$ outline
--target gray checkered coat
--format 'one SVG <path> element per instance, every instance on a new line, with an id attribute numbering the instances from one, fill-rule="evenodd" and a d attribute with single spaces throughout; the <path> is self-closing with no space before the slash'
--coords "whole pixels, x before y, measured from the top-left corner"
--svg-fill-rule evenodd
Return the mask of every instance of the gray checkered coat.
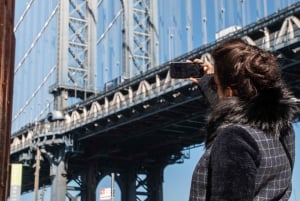
<path id="1" fill-rule="evenodd" d="M 257 201 L 276 200 L 288 200 L 291 192 L 291 178 L 292 174 L 290 164 L 284 149 L 280 141 L 272 136 L 264 134 L 262 131 L 248 127 L 238 125 L 225 127 L 215 139 L 214 145 L 208 148 L 198 163 L 193 174 L 192 184 L 190 196 L 190 201 L 213 200 L 253 200 Z M 294 135 L 291 133 L 285 136 L 285 142 L 291 156 L 294 160 Z M 209 184 L 208 175 L 212 176 L 213 173 L 214 182 L 210 186 L 210 190 L 206 189 Z M 217 168 L 208 170 L 210 165 Z M 235 155 L 246 156 L 241 159 Z M 251 156 L 247 155 L 247 153 L 251 153 Z M 227 154 L 228 151 L 233 153 Z M 245 188 L 241 187 L 245 184 Z"/>
<path id="2" fill-rule="evenodd" d="M 288 201 L 291 191 L 291 186 L 292 168 L 294 161 L 294 133 L 291 123 L 298 109 L 293 98 L 286 89 L 280 88 L 275 91 L 273 96 L 269 97 L 260 97 L 259 100 L 250 103 L 242 103 L 237 98 L 232 98 L 218 103 L 209 118 L 207 129 L 208 134 L 206 144 L 206 151 L 199 161 L 193 173 L 189 201 L 204 201 L 208 200 L 215 201 L 272 201 Z"/>

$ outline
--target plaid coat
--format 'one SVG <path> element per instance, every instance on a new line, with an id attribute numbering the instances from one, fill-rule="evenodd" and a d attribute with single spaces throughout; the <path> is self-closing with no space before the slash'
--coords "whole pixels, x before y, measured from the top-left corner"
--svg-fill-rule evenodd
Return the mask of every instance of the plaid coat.
<path id="1" fill-rule="evenodd" d="M 204 201 L 208 200 L 215 201 L 248 201 L 253 200 L 258 201 L 279 200 L 286 201 L 290 198 L 291 186 L 292 168 L 294 161 L 295 144 L 294 133 L 291 123 L 298 109 L 292 95 L 284 88 L 279 88 L 272 91 L 272 96 L 268 93 L 265 98 L 263 93 L 258 99 L 251 102 L 245 103 L 233 97 L 219 103 L 215 106 L 208 120 L 207 133 L 206 150 L 196 166 L 192 178 L 191 188 L 189 201 Z"/>
<path id="2" fill-rule="evenodd" d="M 209 147 L 201 158 L 196 167 L 193 174 L 190 196 L 190 201 L 214 200 L 218 201 L 225 200 L 232 200 L 236 201 L 241 200 L 245 201 L 250 200 L 260 201 L 273 200 L 288 200 L 291 192 L 291 183 L 292 171 L 289 160 L 281 143 L 278 139 L 264 133 L 261 130 L 253 129 L 247 126 L 233 125 L 221 129 L 212 146 Z M 294 134 L 290 131 L 285 137 L 285 143 L 294 162 Z"/>

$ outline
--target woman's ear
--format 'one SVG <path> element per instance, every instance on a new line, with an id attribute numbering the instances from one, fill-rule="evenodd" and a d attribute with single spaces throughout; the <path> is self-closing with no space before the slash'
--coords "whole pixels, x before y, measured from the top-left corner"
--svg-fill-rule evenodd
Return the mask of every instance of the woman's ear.
<path id="1" fill-rule="evenodd" d="M 232 97 L 233 95 L 233 90 L 229 87 L 227 87 L 224 92 L 224 95 L 227 97 Z"/>

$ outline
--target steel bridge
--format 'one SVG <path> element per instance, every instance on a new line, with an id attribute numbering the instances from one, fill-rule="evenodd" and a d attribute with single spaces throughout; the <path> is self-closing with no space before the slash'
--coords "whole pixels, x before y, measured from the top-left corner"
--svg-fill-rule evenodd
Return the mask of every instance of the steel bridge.
<path id="1" fill-rule="evenodd" d="M 134 58 L 124 63 L 124 72 L 129 78 L 107 90 L 95 93 L 95 53 L 93 49 L 85 49 L 92 46 L 91 42 L 95 41 L 95 9 L 96 5 L 92 5 L 92 1 L 86 1 L 87 14 L 81 13 L 79 7 L 72 4 L 73 1 L 60 1 L 60 5 L 56 9 L 60 11 L 60 16 L 59 32 L 74 32 L 73 39 L 65 38 L 68 34 L 59 34 L 57 66 L 58 78 L 50 90 L 54 97 L 54 108 L 46 118 L 28 124 L 16 132 L 11 138 L 11 162 L 22 162 L 24 171 L 22 189 L 23 193 L 34 189 L 34 179 L 36 161 L 41 159 L 39 186 L 51 186 L 51 201 L 63 201 L 67 197 L 72 201 L 80 198 L 84 201 L 96 200 L 95 193 L 97 185 L 102 178 L 116 172 L 116 181 L 121 188 L 121 201 L 143 200 L 156 201 L 163 201 L 163 171 L 166 166 L 181 161 L 185 159 L 184 150 L 202 144 L 205 134 L 204 125 L 209 106 L 198 87 L 186 80 L 175 80 L 170 78 L 168 70 L 169 66 L 169 61 L 157 66 L 155 55 L 155 34 L 144 35 L 138 32 L 142 26 L 133 32 L 124 34 L 124 41 L 132 41 L 123 45 L 125 58 Z M 281 64 L 283 75 L 286 81 L 297 97 L 300 97 L 300 70 L 298 66 L 300 60 L 299 56 L 300 34 L 300 3 L 296 3 L 288 7 L 228 34 L 211 43 L 206 44 L 172 60 L 177 61 L 199 57 L 211 61 L 210 51 L 223 40 L 230 37 L 240 37 L 253 44 L 276 53 Z M 122 1 L 125 13 L 135 10 L 137 13 L 127 13 L 125 16 L 133 15 L 137 18 L 138 13 L 147 13 L 146 21 L 151 22 L 156 21 L 151 13 L 156 4 L 146 5 L 149 10 L 133 9 L 133 6 L 142 6 Z M 76 31 L 75 26 L 81 26 L 80 31 L 89 27 L 88 36 L 94 40 L 86 40 Z M 66 97 L 73 97 L 76 95 L 84 100 L 68 106 Z M 137 69 L 148 69 L 138 75 L 132 76 L 131 65 L 138 65 Z M 147 57 L 132 53 L 134 48 L 140 48 L 139 54 L 149 48 L 153 51 L 147 51 Z M 124 19 L 125 32 L 133 25 L 131 20 Z M 71 87 L 75 82 L 75 74 L 82 85 L 75 89 Z M 75 9 L 73 16 L 67 15 L 70 6 Z M 142 47 L 141 34 L 149 47 Z M 79 187 L 75 188 L 68 185 L 74 180 Z M 68 192 L 72 190 L 78 191 L 76 197 Z M 149 68 L 145 65 L 154 65 L 158 67 Z M 69 17 L 69 21 L 61 20 Z M 77 64 L 76 68 L 69 64 Z M 75 61 L 68 63 L 71 59 Z"/>

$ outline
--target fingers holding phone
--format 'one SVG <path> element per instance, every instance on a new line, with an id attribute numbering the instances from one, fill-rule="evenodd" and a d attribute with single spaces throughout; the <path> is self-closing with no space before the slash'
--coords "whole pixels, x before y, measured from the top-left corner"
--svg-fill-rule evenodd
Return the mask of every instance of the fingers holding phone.
<path id="1" fill-rule="evenodd" d="M 210 63 L 206 61 L 204 61 L 198 58 L 194 59 L 193 61 L 189 60 L 187 60 L 187 62 L 198 63 L 203 68 L 204 74 L 213 74 L 214 72 L 214 66 Z M 201 79 L 202 78 L 191 77 L 188 79 L 194 83 L 199 83 Z"/>
<path id="2" fill-rule="evenodd" d="M 204 61 L 198 58 L 195 59 L 191 62 L 196 63 L 201 63 L 199 64 L 203 67 L 204 73 L 205 74 L 213 74 L 214 72 L 214 66 L 210 63 L 206 61 Z"/>

